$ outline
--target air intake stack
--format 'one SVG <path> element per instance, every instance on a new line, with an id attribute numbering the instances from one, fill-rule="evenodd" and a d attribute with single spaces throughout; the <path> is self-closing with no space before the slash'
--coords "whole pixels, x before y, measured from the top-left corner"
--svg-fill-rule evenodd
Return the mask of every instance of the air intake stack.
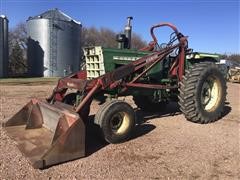
<path id="1" fill-rule="evenodd" d="M 121 49 L 130 49 L 131 47 L 131 36 L 132 32 L 131 19 L 132 21 L 133 17 L 127 17 L 127 23 L 124 29 L 124 34 L 117 34 L 116 39 L 118 43 L 118 48 Z"/>

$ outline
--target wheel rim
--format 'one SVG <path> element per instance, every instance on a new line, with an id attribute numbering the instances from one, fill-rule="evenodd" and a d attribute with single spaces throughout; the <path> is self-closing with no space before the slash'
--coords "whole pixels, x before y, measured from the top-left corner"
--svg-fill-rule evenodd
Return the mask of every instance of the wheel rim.
<path id="1" fill-rule="evenodd" d="M 128 128 L 130 124 L 130 119 L 129 115 L 125 112 L 119 112 L 115 114 L 114 115 L 111 119 L 110 122 L 110 126 L 113 132 L 116 134 L 121 135 L 119 134 L 124 134 Z"/>
<path id="2" fill-rule="evenodd" d="M 204 109 L 205 110 L 209 112 L 214 111 L 218 105 L 220 101 L 221 93 L 221 85 L 219 79 L 216 78 L 212 76 L 211 76 L 207 78 L 207 79 L 203 84 L 201 94 L 201 102 Z"/>

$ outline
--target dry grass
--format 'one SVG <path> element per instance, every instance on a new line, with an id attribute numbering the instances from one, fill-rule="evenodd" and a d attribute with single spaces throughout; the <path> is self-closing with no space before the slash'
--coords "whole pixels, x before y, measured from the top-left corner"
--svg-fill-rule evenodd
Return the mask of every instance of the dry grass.
<path id="1" fill-rule="evenodd" d="M 59 78 L 56 77 L 52 78 L 53 77 L 49 78 L 42 78 L 36 77 L 38 78 L 6 78 L 0 79 L 0 84 L 3 85 L 27 85 L 31 86 L 36 85 L 52 85 L 56 84 Z"/>

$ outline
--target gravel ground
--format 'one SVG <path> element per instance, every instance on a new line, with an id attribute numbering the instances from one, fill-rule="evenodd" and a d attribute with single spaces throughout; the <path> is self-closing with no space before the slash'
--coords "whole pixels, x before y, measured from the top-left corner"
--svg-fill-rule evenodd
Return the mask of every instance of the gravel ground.
<path id="1" fill-rule="evenodd" d="M 87 150 L 87 157 L 48 168 L 44 170 L 39 170 L 33 169 L 26 159 L 19 151 L 16 147 L 14 142 L 0 128 L 0 179 L 240 179 L 240 97 L 240 84 L 228 84 L 228 97 L 225 109 L 225 116 L 217 122 L 205 125 L 196 124 L 186 121 L 183 115 L 179 113 L 175 104 L 170 104 L 167 111 L 159 114 L 147 114 L 142 112 L 138 112 L 138 120 L 143 122 L 136 127 L 133 138 L 129 141 L 121 144 L 113 145 L 100 142 L 96 143 L 88 143 Z M 0 88 L 0 122 L 2 122 L 14 114 L 26 103 L 33 97 L 44 98 L 49 95 L 53 87 L 52 85 L 42 85 L 26 86 L 18 85 L 12 86 L 3 84 Z M 94 102 L 91 114 L 95 114 L 98 105 Z M 130 97 L 125 100 L 134 105 Z"/>

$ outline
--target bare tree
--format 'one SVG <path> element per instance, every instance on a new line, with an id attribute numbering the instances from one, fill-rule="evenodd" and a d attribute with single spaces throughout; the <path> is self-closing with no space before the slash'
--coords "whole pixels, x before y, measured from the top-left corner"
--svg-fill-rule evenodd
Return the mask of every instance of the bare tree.
<path id="1" fill-rule="evenodd" d="M 15 28 L 11 29 L 9 32 L 9 40 L 10 48 L 12 47 L 10 46 L 14 44 L 17 43 L 21 46 L 22 49 L 27 49 L 27 34 L 26 23 L 22 23 L 24 22 L 17 24 Z"/>
<path id="2" fill-rule="evenodd" d="M 10 30 L 9 33 L 9 72 L 10 70 L 9 74 L 13 76 L 17 76 L 20 75 L 20 76 L 27 72 L 27 35 L 26 24 L 24 23 L 19 23 L 16 27 Z"/>
<path id="3" fill-rule="evenodd" d="M 10 74 L 13 76 L 23 76 L 27 71 L 27 65 L 26 67 L 27 61 L 25 57 L 24 59 L 23 51 L 21 47 L 17 42 L 12 49 L 12 52 L 9 57 L 10 61 L 10 67 L 9 65 Z"/>
<path id="4" fill-rule="evenodd" d="M 139 34 L 133 33 L 132 36 L 132 43 L 131 41 L 132 48 L 136 49 L 140 49 L 146 46 L 147 44 L 147 42 L 142 39 L 141 36 L 137 35 Z"/>
<path id="5" fill-rule="evenodd" d="M 228 54 L 224 54 L 220 57 L 223 59 L 225 59 L 230 60 L 235 62 L 240 63 L 240 54 L 234 54 L 226 55 Z"/>
<path id="6" fill-rule="evenodd" d="M 117 33 L 107 28 L 102 28 L 98 29 L 94 27 L 89 27 L 91 28 L 83 28 L 82 35 L 82 42 L 83 46 L 101 46 L 111 48 L 116 48 L 117 46 L 116 37 Z M 145 46 L 146 46 L 146 42 L 142 40 L 142 39 L 140 36 L 135 33 L 133 33 L 132 38 L 132 48 L 137 49 L 139 49 Z"/>
<path id="7" fill-rule="evenodd" d="M 101 36 L 100 41 L 102 42 L 98 42 L 102 44 L 102 46 L 106 47 L 110 47 L 113 48 L 117 46 L 116 37 L 116 33 L 113 31 L 107 28 L 101 28 L 99 32 L 100 38 Z"/>

